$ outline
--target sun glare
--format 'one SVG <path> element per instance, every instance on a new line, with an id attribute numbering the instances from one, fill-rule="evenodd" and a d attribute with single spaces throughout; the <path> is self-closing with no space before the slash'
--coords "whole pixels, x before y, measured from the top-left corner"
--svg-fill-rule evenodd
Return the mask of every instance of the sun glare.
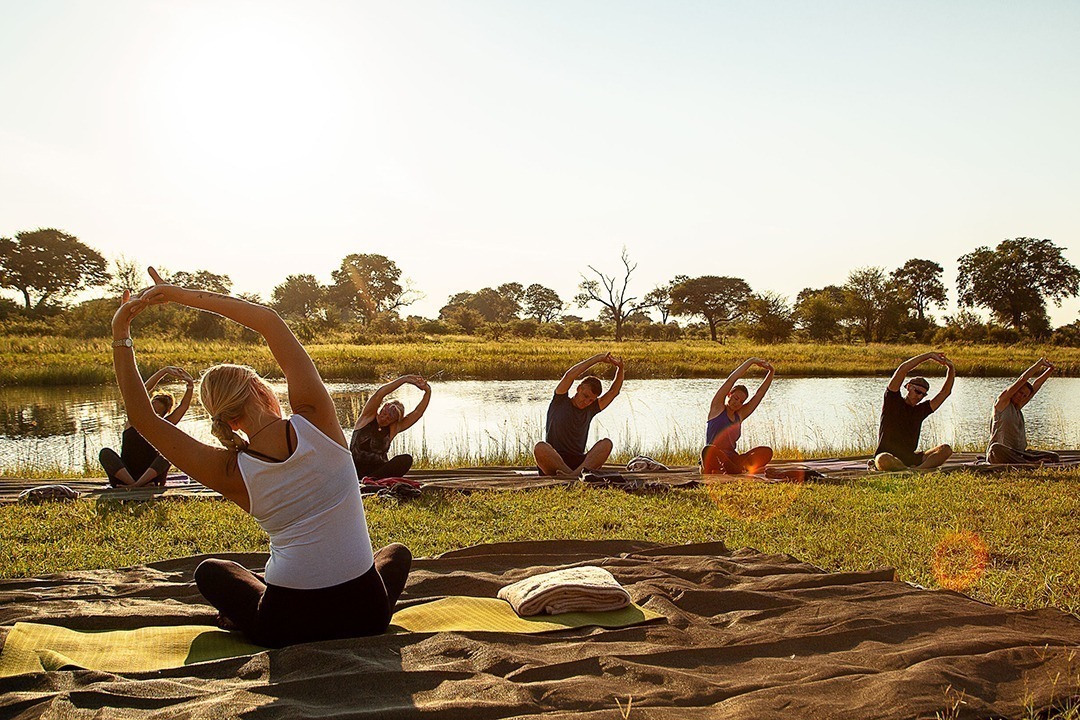
<path id="1" fill-rule="evenodd" d="M 179 28 L 160 50 L 150 76 L 151 111 L 156 117 L 154 139 L 170 164 L 185 166 L 198 174 L 201 182 L 244 183 L 250 186 L 272 182 L 276 175 L 297 171 L 331 149 L 335 127 L 343 121 L 345 113 L 338 77 L 341 69 L 332 62 L 310 29 L 290 25 L 286 18 L 251 12 L 242 17 L 219 15 L 200 16 L 198 23 Z"/>

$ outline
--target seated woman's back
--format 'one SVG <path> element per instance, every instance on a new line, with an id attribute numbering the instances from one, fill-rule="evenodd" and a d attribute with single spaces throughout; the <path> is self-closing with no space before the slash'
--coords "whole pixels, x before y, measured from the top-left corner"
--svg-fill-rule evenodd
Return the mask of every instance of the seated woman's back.
<path id="1" fill-rule="evenodd" d="M 243 451 L 237 457 L 250 501 L 250 513 L 271 539 L 271 556 L 266 567 L 266 581 L 279 586 L 303 589 L 325 587 L 339 584 L 366 572 L 373 564 L 373 555 L 355 468 L 349 451 L 325 435 L 302 416 L 294 415 L 283 427 L 292 426 L 296 436 L 296 447 L 284 461 L 272 462 Z"/>

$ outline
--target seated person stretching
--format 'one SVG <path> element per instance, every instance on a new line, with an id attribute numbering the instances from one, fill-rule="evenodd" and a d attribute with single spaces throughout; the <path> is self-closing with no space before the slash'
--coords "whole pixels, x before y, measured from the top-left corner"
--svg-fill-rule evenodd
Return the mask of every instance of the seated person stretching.
<path id="1" fill-rule="evenodd" d="M 313 361 L 282 319 L 270 308 L 229 296 L 168 285 L 150 268 L 155 285 L 132 299 L 128 292 L 113 319 L 113 357 L 117 380 L 133 426 L 181 470 L 250 513 L 271 541 L 263 575 L 228 559 L 204 559 L 194 571 L 194 581 L 205 599 L 218 610 L 221 626 L 239 629 L 251 642 L 267 647 L 373 635 L 385 632 L 410 571 L 411 555 L 403 545 L 393 544 L 373 552 L 355 468 L 332 400 Z M 292 415 L 285 418 L 274 390 L 249 367 L 225 364 L 207 368 L 200 381 L 200 399 L 212 422 L 211 431 L 224 447 L 209 447 L 155 414 L 136 367 L 130 321 L 149 306 L 171 302 L 226 317 L 261 335 L 285 376 Z"/>
<path id="2" fill-rule="evenodd" d="M 600 468 L 611 453 L 613 445 L 610 439 L 602 439 L 586 452 L 590 424 L 593 417 L 606 408 L 620 392 L 625 376 L 623 361 L 609 353 L 593 356 L 569 368 L 558 383 L 547 412 L 545 441 L 537 443 L 533 453 L 542 475 L 578 475 L 583 470 L 594 470 Z M 603 388 L 600 378 L 590 375 L 581 379 L 573 397 L 568 396 L 571 385 L 591 367 L 601 361 L 616 367 L 615 377 L 607 392 L 602 394 Z"/>
<path id="3" fill-rule="evenodd" d="M 932 413 L 936 411 L 951 393 L 955 378 L 955 365 L 940 352 L 928 352 L 909 359 L 900 365 L 891 378 L 884 396 L 879 428 L 879 441 L 872 464 L 876 469 L 884 471 L 896 471 L 908 469 L 928 469 L 940 466 L 953 454 L 952 448 L 945 443 L 924 452 L 917 452 L 922 422 Z M 947 375 L 941 390 L 930 400 L 925 400 L 930 388 L 929 382 L 923 377 L 914 377 L 904 385 L 904 380 L 911 371 L 931 359 L 947 368 Z M 902 385 L 907 389 L 906 395 L 901 396 L 900 390 Z"/>
<path id="4" fill-rule="evenodd" d="M 773 457 L 772 448 L 763 446 L 755 447 L 743 454 L 736 452 L 736 444 L 741 436 L 741 423 L 754 412 L 767 392 L 774 376 L 774 368 L 770 363 L 755 357 L 746 360 L 730 374 L 715 394 L 711 402 L 706 431 L 706 445 L 702 451 L 702 472 L 706 474 L 753 474 L 761 471 Z M 750 400 L 747 387 L 737 383 L 754 365 L 767 371 L 764 379 Z"/>
<path id="5" fill-rule="evenodd" d="M 1045 462 L 1058 462 L 1060 458 L 1056 453 L 1028 449 L 1025 422 L 1022 409 L 1039 390 L 1056 368 L 1044 358 L 1031 366 L 1008 388 L 998 396 L 992 415 L 990 443 L 986 455 L 987 462 L 994 464 L 1037 464 Z"/>
<path id="6" fill-rule="evenodd" d="M 412 466 L 413 458 L 407 454 L 397 455 L 391 459 L 388 455 L 391 442 L 396 435 L 414 425 L 424 414 L 430 402 L 431 388 L 425 379 L 417 375 L 406 375 L 384 385 L 374 392 L 367 401 L 355 425 L 349 447 L 360 479 L 367 477 L 379 479 L 404 476 Z M 406 383 L 411 384 L 423 391 L 424 396 L 411 413 L 405 415 L 403 403 L 396 400 L 382 404 L 388 395 Z"/>
<path id="7" fill-rule="evenodd" d="M 107 474 L 109 482 L 113 487 L 134 488 L 149 484 L 164 485 L 171 463 L 158 453 L 156 449 L 140 435 L 137 429 L 127 421 L 121 439 L 121 450 L 119 456 L 112 448 L 103 448 L 99 454 L 99 460 Z M 158 416 L 175 425 L 181 420 L 190 406 L 193 394 L 194 380 L 186 371 L 174 366 L 167 366 L 153 374 L 144 384 L 147 394 L 151 393 L 162 379 L 167 375 L 187 383 L 185 392 L 178 407 L 173 411 L 174 397 L 167 393 L 156 393 L 151 400 L 152 408 Z"/>

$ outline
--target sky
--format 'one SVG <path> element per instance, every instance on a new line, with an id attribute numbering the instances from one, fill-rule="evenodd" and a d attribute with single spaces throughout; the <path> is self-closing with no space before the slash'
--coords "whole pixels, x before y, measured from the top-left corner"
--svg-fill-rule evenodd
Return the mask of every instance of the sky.
<path id="1" fill-rule="evenodd" d="M 623 247 L 637 266 L 630 287 L 638 296 L 678 275 L 731 275 L 793 299 L 801 288 L 840 284 L 858 266 L 898 267 L 912 257 L 936 260 L 955 302 L 956 259 L 970 250 L 1020 236 L 1052 239 L 1080 267 L 1080 2 L 964 2 L 589 0 L 300 1 L 0 0 L 0 237 L 39 227 L 62 228 L 103 253 L 174 270 L 205 269 L 232 277 L 235 291 L 269 294 L 288 274 L 311 273 L 326 283 L 347 253 L 380 253 L 392 259 L 424 297 L 406 312 L 434 317 L 452 293 L 511 282 L 547 284 L 569 301 L 589 266 L 615 273 Z M 1049 310 L 1055 326 L 1078 319 L 1080 299 Z"/>

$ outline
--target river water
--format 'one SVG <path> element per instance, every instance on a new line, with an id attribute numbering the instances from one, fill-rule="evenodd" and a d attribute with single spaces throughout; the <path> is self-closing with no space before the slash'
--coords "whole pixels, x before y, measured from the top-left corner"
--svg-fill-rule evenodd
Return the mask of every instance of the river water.
<path id="1" fill-rule="evenodd" d="M 407 451 L 466 464 L 482 457 L 497 459 L 529 450 L 543 434 L 545 412 L 555 381 L 434 381 L 432 401 L 422 421 L 395 440 L 395 452 Z M 118 392 L 113 386 L 61 388 L 0 388 L 0 471 L 50 468 L 79 471 L 85 466 L 96 467 L 97 452 L 104 446 L 117 447 L 125 418 Z M 757 412 L 744 425 L 742 448 L 762 443 L 790 451 L 843 453 L 864 450 L 875 445 L 878 415 L 887 378 L 777 378 Z M 592 438 L 611 437 L 618 453 L 698 447 L 703 440 L 708 404 L 722 379 L 674 379 L 670 380 L 627 380 L 620 396 L 592 422 Z M 991 407 L 998 393 L 1013 380 L 1009 378 L 958 378 L 951 398 L 923 424 L 923 445 L 948 442 L 958 447 L 985 447 Z M 1080 439 L 1080 378 L 1051 378 L 1025 409 L 1029 440 L 1037 447 L 1077 448 Z M 330 383 L 329 387 L 347 435 L 374 384 Z M 212 445 L 208 418 L 196 401 L 179 427 Z M 408 385 L 395 393 L 410 410 L 419 399 L 420 392 Z M 274 385 L 287 406 L 283 382 Z M 933 378 L 931 395 L 940 387 L 941 379 Z M 165 386 L 179 398 L 183 388 Z M 756 381 L 746 382 L 753 393 Z"/>

